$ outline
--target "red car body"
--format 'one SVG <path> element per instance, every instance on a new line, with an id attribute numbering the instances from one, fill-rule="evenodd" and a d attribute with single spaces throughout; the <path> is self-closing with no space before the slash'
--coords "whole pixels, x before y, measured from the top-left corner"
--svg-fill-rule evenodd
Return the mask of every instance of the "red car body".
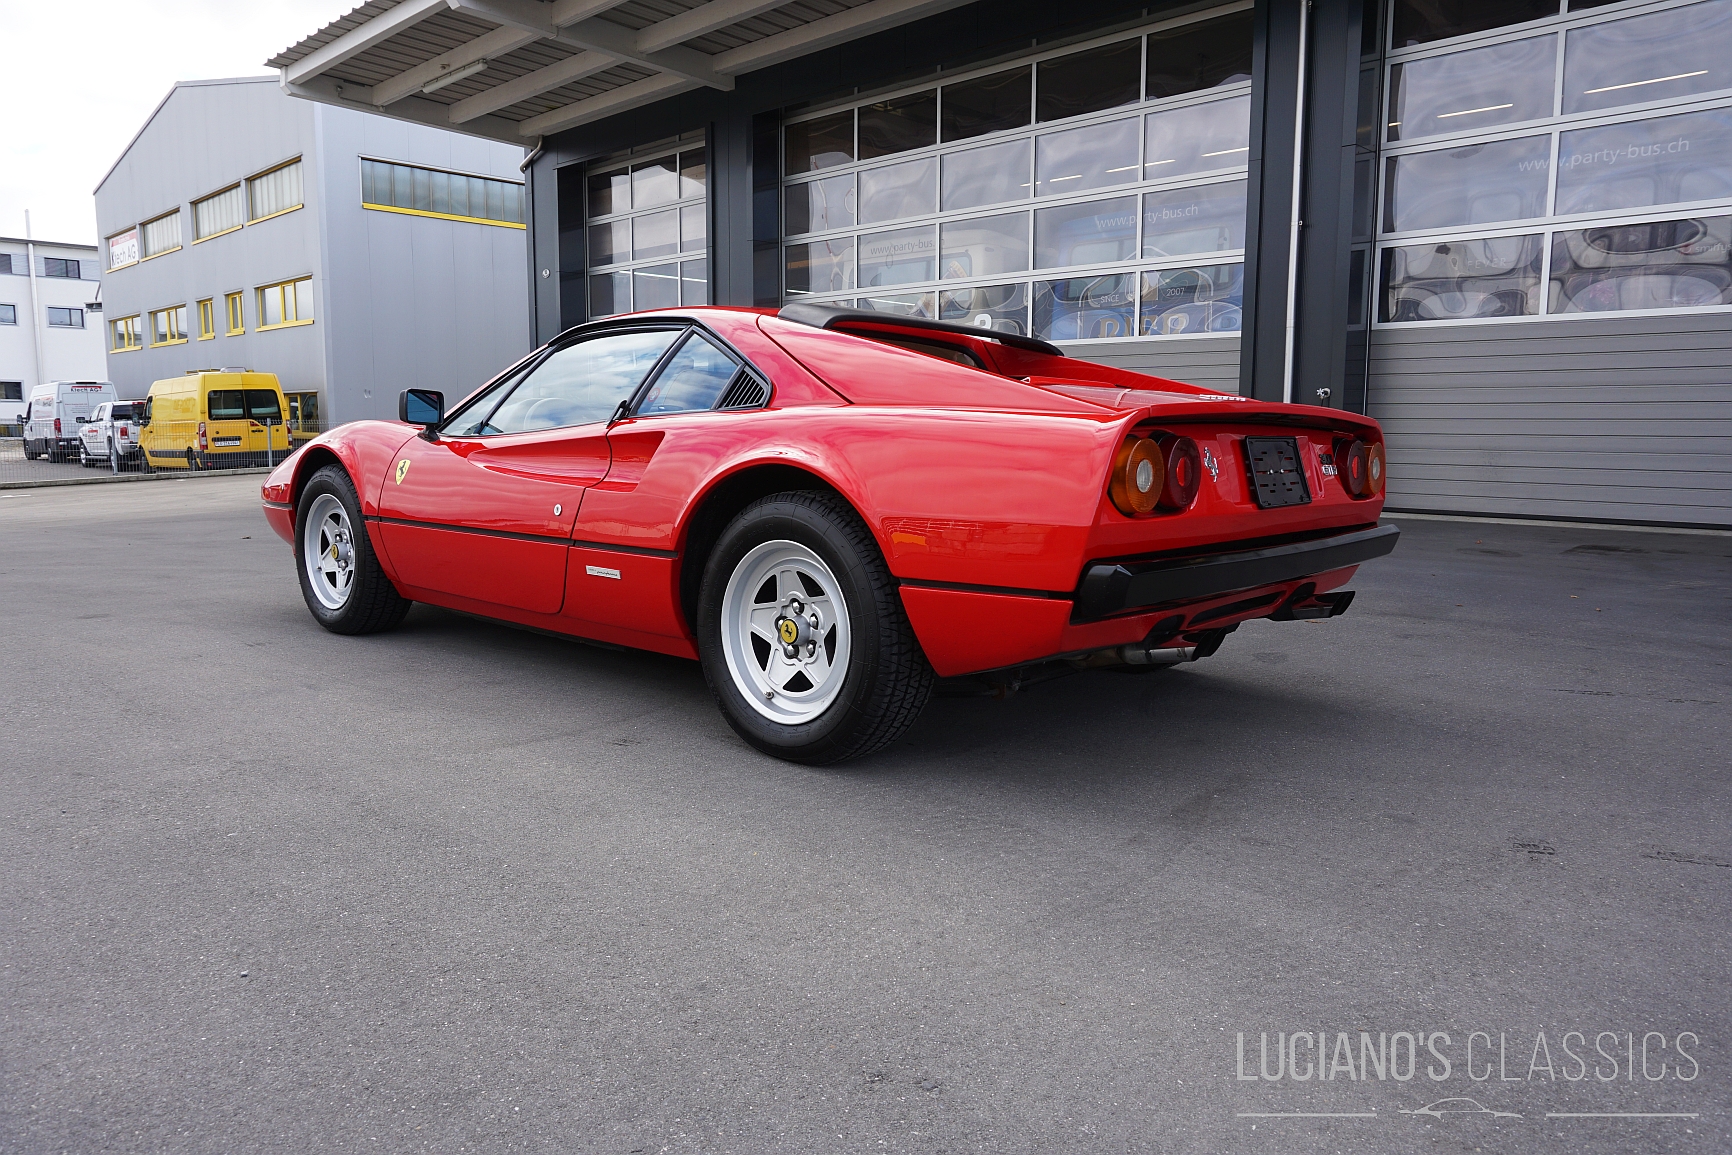
<path id="1" fill-rule="evenodd" d="M 1334 457 L 1353 441 L 1382 449 L 1376 422 L 1341 410 L 1266 403 L 1064 356 L 1040 341 L 842 311 L 795 306 L 783 311 L 705 308 L 636 315 L 630 321 L 692 321 L 736 351 L 772 388 L 763 407 L 662 415 L 487 438 L 427 440 L 402 421 L 361 420 L 320 435 L 277 469 L 262 487 L 266 519 L 292 544 L 298 489 L 318 467 L 339 462 L 354 481 L 373 550 L 403 597 L 569 635 L 696 659 L 693 607 L 708 545 L 734 512 L 761 495 L 791 488 L 827 488 L 843 496 L 869 527 L 895 579 L 917 639 L 938 676 L 955 677 L 1130 644 L 1215 635 L 1250 617 L 1323 617 L 1346 607 L 1338 591 L 1362 560 L 1390 551 L 1396 530 L 1377 526 L 1383 495 L 1350 495 Z M 1109 496 L 1110 474 L 1127 435 L 1154 428 L 1194 439 L 1206 471 L 1188 508 L 1128 517 Z M 1246 458 L 1246 437 L 1293 438 L 1307 501 L 1264 508 Z"/>

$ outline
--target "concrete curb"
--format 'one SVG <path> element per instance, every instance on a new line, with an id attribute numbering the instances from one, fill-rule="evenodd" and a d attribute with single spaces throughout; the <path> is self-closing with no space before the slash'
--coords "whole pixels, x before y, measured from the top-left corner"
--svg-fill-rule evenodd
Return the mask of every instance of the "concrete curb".
<path id="1" fill-rule="evenodd" d="M 242 468 L 188 472 L 183 471 L 169 472 L 138 473 L 74 478 L 60 478 L 15 482 L 0 482 L 0 490 L 154 481 L 190 480 L 196 478 L 218 477 L 257 474 L 268 474 L 274 471 L 274 467 L 246 467 Z"/>

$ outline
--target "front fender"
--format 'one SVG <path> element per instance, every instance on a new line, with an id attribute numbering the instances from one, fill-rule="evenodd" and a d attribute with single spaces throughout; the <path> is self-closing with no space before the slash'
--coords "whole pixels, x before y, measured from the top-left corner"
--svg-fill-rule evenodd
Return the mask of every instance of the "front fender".
<path id="1" fill-rule="evenodd" d="M 290 456 L 265 479 L 261 493 L 267 520 L 276 533 L 292 544 L 294 531 L 294 510 L 306 481 L 320 468 L 335 461 L 345 469 L 355 487 L 364 517 L 377 516 L 379 491 L 398 449 L 415 435 L 415 427 L 399 422 L 368 420 L 345 424 L 315 437 Z"/>

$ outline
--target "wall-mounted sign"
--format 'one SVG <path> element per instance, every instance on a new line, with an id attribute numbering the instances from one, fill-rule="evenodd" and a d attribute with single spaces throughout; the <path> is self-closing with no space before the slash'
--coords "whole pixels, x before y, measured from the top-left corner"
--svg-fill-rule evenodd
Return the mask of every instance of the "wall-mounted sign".
<path id="1" fill-rule="evenodd" d="M 108 266 L 110 270 L 134 263 L 140 259 L 138 229 L 132 228 L 108 238 Z"/>

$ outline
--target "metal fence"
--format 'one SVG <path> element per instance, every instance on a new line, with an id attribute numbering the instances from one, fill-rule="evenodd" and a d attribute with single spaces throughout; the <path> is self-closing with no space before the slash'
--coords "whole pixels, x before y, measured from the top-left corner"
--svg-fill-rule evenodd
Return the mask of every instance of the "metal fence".
<path id="1" fill-rule="evenodd" d="M 132 425 L 117 444 L 106 435 L 85 438 L 80 431 L 58 442 L 42 440 L 27 443 L 17 425 L 0 430 L 0 486 L 23 483 L 149 474 L 184 474 L 224 469 L 273 467 L 325 429 L 324 422 L 297 420 L 288 422 L 247 420 L 236 422 L 159 421 L 142 429 Z"/>

